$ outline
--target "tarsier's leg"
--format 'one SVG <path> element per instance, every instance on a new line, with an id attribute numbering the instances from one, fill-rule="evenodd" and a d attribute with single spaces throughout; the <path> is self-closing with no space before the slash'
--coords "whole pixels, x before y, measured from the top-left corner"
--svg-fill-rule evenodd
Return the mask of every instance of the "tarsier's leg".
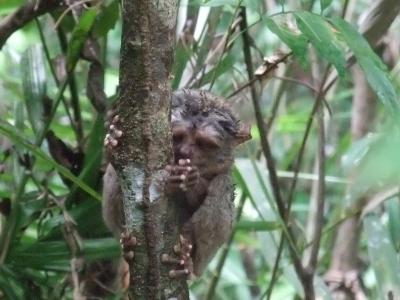
<path id="1" fill-rule="evenodd" d="M 121 271 L 122 283 L 122 290 L 126 290 L 129 286 L 130 282 L 130 272 L 129 265 L 132 260 L 133 260 L 134 256 L 134 248 L 137 244 L 137 240 L 132 234 L 127 231 L 125 231 L 121 233 L 120 244 L 122 248 L 124 260 L 121 263 L 121 268 L 120 266 Z"/>
<path id="2" fill-rule="evenodd" d="M 178 244 L 174 246 L 174 253 L 179 257 L 178 259 L 174 258 L 167 254 L 163 254 L 161 258 L 162 262 L 168 264 L 172 264 L 177 266 L 177 269 L 172 269 L 169 273 L 170 278 L 177 278 L 183 276 L 187 277 L 191 277 L 193 273 L 193 264 L 191 256 L 191 251 L 192 253 L 193 246 L 188 239 L 186 239 L 181 235 L 180 235 Z"/>
<path id="3" fill-rule="evenodd" d="M 226 242 L 229 237 L 233 227 L 234 212 L 233 197 L 233 185 L 230 175 L 217 175 L 210 183 L 207 190 L 207 195 L 203 202 L 193 215 L 183 226 L 183 232 L 191 232 L 194 246 L 194 251 L 192 254 L 194 275 L 200 276 L 221 245 Z"/>

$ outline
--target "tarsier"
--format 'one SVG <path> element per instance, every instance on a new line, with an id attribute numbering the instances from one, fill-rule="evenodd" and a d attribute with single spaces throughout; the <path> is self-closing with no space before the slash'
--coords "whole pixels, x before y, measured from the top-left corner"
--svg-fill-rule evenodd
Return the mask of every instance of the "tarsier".
<path id="1" fill-rule="evenodd" d="M 180 241 L 174 248 L 177 259 L 166 254 L 161 255 L 161 261 L 172 265 L 169 275 L 172 279 L 181 276 L 200 276 L 218 249 L 228 238 L 232 230 L 234 217 L 234 188 L 231 176 L 231 168 L 234 160 L 233 151 L 236 146 L 251 138 L 249 128 L 239 123 L 222 99 L 215 96 L 208 92 L 199 90 L 181 90 L 173 93 L 171 119 L 174 161 L 165 168 L 168 174 L 164 186 L 167 195 L 182 204 L 182 213 L 180 224 Z M 103 201 L 103 215 L 106 225 L 116 236 L 120 236 L 125 259 L 132 259 L 136 239 L 124 231 L 122 204 L 122 195 L 114 168 L 109 164 L 104 176 Z M 119 117 L 115 116 L 110 126 L 110 132 L 105 139 L 105 144 L 109 151 L 118 146 L 118 140 L 123 138 L 123 133 L 118 129 Z"/>

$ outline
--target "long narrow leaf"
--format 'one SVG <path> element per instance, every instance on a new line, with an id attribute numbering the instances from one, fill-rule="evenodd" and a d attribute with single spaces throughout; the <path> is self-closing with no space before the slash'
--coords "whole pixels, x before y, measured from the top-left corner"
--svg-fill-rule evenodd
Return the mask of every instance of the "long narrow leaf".
<path id="1" fill-rule="evenodd" d="M 387 68 L 375 53 L 362 35 L 358 33 L 354 26 L 342 19 L 338 18 L 333 18 L 331 21 L 334 27 L 338 30 L 337 34 L 341 36 L 346 42 L 349 47 L 356 57 L 358 63 L 364 72 L 367 80 L 371 87 L 387 109 L 397 117 L 400 111 L 399 99 L 389 75 Z"/>
<path id="2" fill-rule="evenodd" d="M 65 177 L 73 182 L 81 188 L 87 193 L 94 198 L 101 201 L 101 196 L 95 191 L 80 179 L 72 174 L 69 170 L 64 167 L 56 162 L 45 153 L 41 149 L 30 143 L 25 139 L 18 134 L 11 126 L 4 123 L 0 124 L 0 132 L 2 133 L 14 142 L 22 146 L 31 152 L 37 157 L 41 158 L 47 162 Z"/>
<path id="3" fill-rule="evenodd" d="M 320 56 L 333 64 L 341 77 L 345 77 L 345 66 L 346 62 L 343 48 L 334 32 L 334 28 L 322 17 L 318 15 L 303 11 L 294 13 L 300 30 L 309 40 L 315 48 Z"/>

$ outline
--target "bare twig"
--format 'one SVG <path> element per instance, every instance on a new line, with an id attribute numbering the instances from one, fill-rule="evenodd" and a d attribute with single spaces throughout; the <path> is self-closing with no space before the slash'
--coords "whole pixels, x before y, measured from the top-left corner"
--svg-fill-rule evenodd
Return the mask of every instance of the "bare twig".
<path id="1" fill-rule="evenodd" d="M 317 190 L 316 209 L 313 227 L 313 232 L 312 237 L 313 243 L 311 248 L 309 260 L 307 269 L 310 273 L 311 277 L 314 275 L 317 263 L 319 249 L 322 232 L 323 224 L 324 203 L 325 191 L 325 130 L 323 112 L 323 107 L 319 105 L 318 124 L 318 159 L 317 157 L 318 165 L 318 183 Z"/>
<path id="2" fill-rule="evenodd" d="M 262 76 L 258 76 L 256 77 L 252 72 L 252 78 L 238 89 L 233 92 L 229 95 L 226 97 L 229 98 L 233 97 L 242 91 L 246 88 L 251 87 L 256 81 L 260 80 L 260 81 L 265 77 L 269 75 L 277 66 L 280 63 L 286 61 L 286 59 L 292 55 L 292 52 L 289 52 L 278 59 L 272 63 L 268 65 L 268 69 L 264 72 Z M 243 34 L 247 31 L 243 30 Z"/>

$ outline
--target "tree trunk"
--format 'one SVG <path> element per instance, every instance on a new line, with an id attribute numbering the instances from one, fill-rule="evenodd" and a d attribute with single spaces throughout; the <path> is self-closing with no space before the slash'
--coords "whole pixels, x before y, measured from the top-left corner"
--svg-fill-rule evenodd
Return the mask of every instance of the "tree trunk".
<path id="1" fill-rule="evenodd" d="M 112 157 L 112 162 L 117 172 L 122 189 L 126 228 L 138 239 L 138 244 L 135 248 L 135 256 L 130 266 L 130 277 L 129 298 L 134 299 L 188 299 L 188 291 L 185 279 L 173 280 L 168 277 L 169 266 L 161 265 L 161 253 L 171 253 L 173 246 L 178 241 L 178 208 L 173 201 L 169 201 L 159 188 L 160 179 L 163 175 L 163 168 L 171 158 L 170 109 L 171 90 L 170 83 L 174 44 L 177 8 L 177 0 L 144 1 L 142 0 L 122 1 L 123 24 L 120 69 L 120 95 L 116 110 L 120 118 L 118 126 L 124 133 Z"/>

